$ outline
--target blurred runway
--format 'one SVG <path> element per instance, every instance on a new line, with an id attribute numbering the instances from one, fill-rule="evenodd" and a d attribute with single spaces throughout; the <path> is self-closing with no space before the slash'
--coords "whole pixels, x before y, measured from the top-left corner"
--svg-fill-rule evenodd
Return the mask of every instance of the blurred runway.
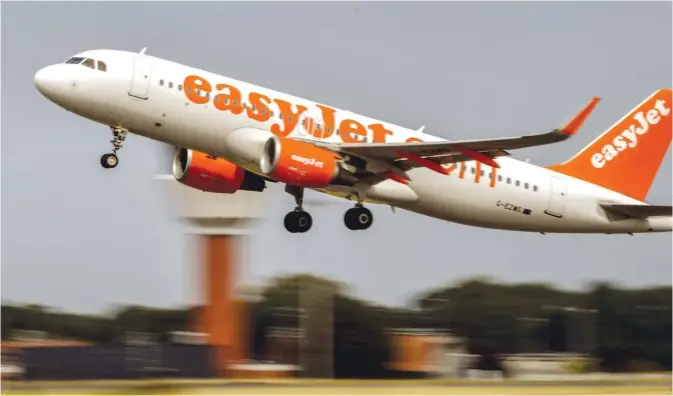
<path id="1" fill-rule="evenodd" d="M 22 383 L 14 383 L 2 382 L 2 394 L 67 394 L 71 395 L 96 394 L 148 394 L 237 395 L 424 395 L 485 395 L 496 394 L 555 395 L 559 394 L 574 395 L 622 394 L 641 395 L 670 395 L 672 391 L 671 379 L 663 377 L 658 379 L 615 380 L 573 381 L 516 381 L 512 380 L 498 381 L 411 380 L 407 381 L 323 381 L 299 380 L 264 382 L 214 380 L 210 381 L 101 381 Z"/>

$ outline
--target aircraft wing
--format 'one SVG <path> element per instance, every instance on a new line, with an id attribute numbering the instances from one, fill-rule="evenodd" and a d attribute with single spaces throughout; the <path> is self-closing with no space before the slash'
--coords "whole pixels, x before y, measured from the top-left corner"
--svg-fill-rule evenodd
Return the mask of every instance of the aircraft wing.
<path id="1" fill-rule="evenodd" d="M 631 218 L 642 219 L 659 216 L 673 216 L 673 208 L 669 205 L 640 205 L 618 204 L 612 204 L 604 203 L 599 205 L 607 211 Z"/>
<path id="2" fill-rule="evenodd" d="M 594 97 L 583 109 L 564 126 L 545 133 L 515 137 L 489 139 L 427 142 L 399 143 L 363 143 L 319 144 L 337 152 L 362 158 L 376 160 L 393 164 L 405 169 L 421 166 L 425 166 L 443 173 L 438 165 L 471 160 L 476 160 L 495 167 L 499 167 L 492 158 L 509 155 L 508 150 L 512 150 L 549 144 L 566 140 L 576 134 L 600 100 Z"/>

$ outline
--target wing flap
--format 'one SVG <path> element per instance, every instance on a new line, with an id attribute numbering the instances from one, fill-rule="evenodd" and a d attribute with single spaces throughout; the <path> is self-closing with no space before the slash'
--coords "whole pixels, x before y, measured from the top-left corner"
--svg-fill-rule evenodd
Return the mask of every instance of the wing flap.
<path id="1" fill-rule="evenodd" d="M 601 207 L 610 212 L 632 218 L 643 219 L 651 217 L 666 216 L 673 216 L 673 207 L 669 205 L 639 205 L 617 204 L 600 204 Z"/>

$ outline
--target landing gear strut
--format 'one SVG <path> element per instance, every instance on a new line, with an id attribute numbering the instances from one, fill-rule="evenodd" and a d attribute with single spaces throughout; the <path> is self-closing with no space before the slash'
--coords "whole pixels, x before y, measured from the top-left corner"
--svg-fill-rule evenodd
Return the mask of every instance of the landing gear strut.
<path id="1" fill-rule="evenodd" d="M 113 139 L 109 142 L 113 145 L 112 153 L 107 153 L 102 156 L 100 161 L 102 166 L 107 169 L 114 168 L 118 165 L 118 158 L 116 154 L 123 146 L 123 142 L 125 141 L 128 131 L 120 127 L 111 127 L 113 135 Z"/>
<path id="2" fill-rule="evenodd" d="M 347 228 L 351 230 L 366 230 L 372 225 L 373 221 L 373 215 L 370 210 L 364 207 L 361 202 L 358 202 L 355 207 L 350 209 L 345 212 L 344 217 L 344 222 Z"/>
<path id="3" fill-rule="evenodd" d="M 312 227 L 312 218 L 310 214 L 303 210 L 303 204 L 304 188 L 290 185 L 286 185 L 285 190 L 288 193 L 294 196 L 296 204 L 294 211 L 290 212 L 285 216 L 284 225 L 287 231 L 291 233 L 305 233 Z"/>

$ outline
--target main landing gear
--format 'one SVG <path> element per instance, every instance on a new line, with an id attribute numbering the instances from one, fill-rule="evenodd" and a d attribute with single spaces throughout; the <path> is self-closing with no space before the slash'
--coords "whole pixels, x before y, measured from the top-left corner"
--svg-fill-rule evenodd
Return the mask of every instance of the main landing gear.
<path id="1" fill-rule="evenodd" d="M 311 227 L 313 222 L 310 214 L 303 210 L 303 204 L 304 188 L 294 186 L 286 185 L 285 191 L 295 197 L 296 206 L 294 210 L 286 215 L 284 221 L 284 225 L 287 231 L 291 233 L 306 233 Z M 365 208 L 359 200 L 356 206 L 346 211 L 344 215 L 344 222 L 347 228 L 351 230 L 366 230 L 373 224 L 373 215 L 369 209 Z"/>
<path id="2" fill-rule="evenodd" d="M 304 189 L 300 187 L 287 185 L 286 184 L 285 191 L 294 196 L 296 204 L 295 210 L 286 215 L 284 221 L 284 225 L 287 231 L 291 233 L 305 233 L 312 227 L 312 218 L 310 214 L 303 210 L 303 201 Z"/>
<path id="3" fill-rule="evenodd" d="M 345 212 L 344 217 L 344 222 L 347 228 L 351 230 L 366 230 L 372 225 L 373 221 L 373 216 L 370 210 L 366 208 L 359 202 L 355 207 L 350 209 Z"/>
<path id="4" fill-rule="evenodd" d="M 101 158 L 100 162 L 103 167 L 107 169 L 114 168 L 118 165 L 118 158 L 116 154 L 122 147 L 128 133 L 126 129 L 119 127 L 111 127 L 113 135 L 113 139 L 109 142 L 113 145 L 112 153 L 104 154 Z"/>

